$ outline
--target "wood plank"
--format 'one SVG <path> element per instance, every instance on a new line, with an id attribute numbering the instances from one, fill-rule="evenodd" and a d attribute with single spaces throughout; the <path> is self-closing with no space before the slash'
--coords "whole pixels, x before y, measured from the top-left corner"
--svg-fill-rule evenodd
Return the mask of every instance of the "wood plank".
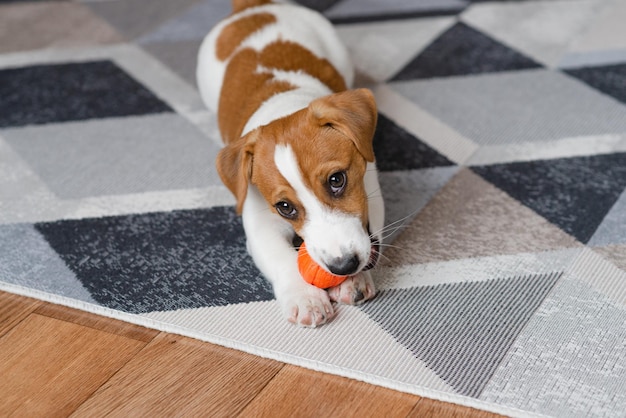
<path id="1" fill-rule="evenodd" d="M 0 394 L 0 416 L 10 415 L 34 417 L 41 416 L 66 416 L 81 404 L 90 396 L 146 344 L 135 340 L 35 314 L 31 314 L 0 339 L 0 349 L 3 359 L 0 365 Z"/>
<path id="2" fill-rule="evenodd" d="M 158 330 L 151 329 L 115 319 L 105 317 L 91 313 L 50 303 L 44 303 L 33 312 L 37 314 L 69 322 L 91 328 L 148 343 L 159 334 Z"/>
<path id="3" fill-rule="evenodd" d="M 313 371 L 290 365 L 286 365 L 258 396 L 242 413 L 242 417 L 316 417 L 325 416 L 354 417 L 369 416 L 392 417 L 405 417 L 419 401 L 420 397 L 391 390 L 367 384 L 359 381 Z"/>
<path id="4" fill-rule="evenodd" d="M 411 418 L 433 417 L 452 418 L 495 418 L 501 416 L 489 412 L 454 404 L 446 403 L 430 399 L 423 398 L 415 407 L 408 416 Z"/>
<path id="5" fill-rule="evenodd" d="M 270 362 L 269 373 L 267 360 L 209 344 L 165 334 L 160 335 L 155 342 L 172 360 L 161 362 L 157 351 L 147 354 L 153 345 L 146 346 L 146 353 L 135 350 L 137 358 L 106 384 L 109 376 L 113 376 L 117 366 L 107 367 L 108 373 L 92 373 L 94 363 L 98 369 L 102 366 L 102 351 L 94 349 L 94 344 L 112 347 L 104 352 L 105 357 L 115 356 L 120 365 L 133 357 L 133 352 L 118 353 L 119 344 L 105 343 L 111 333 L 144 343 L 153 339 L 158 332 L 100 316 L 0 291 L 0 325 L 4 325 L 6 334 L 13 328 L 11 334 L 0 339 L 0 376 L 10 376 L 0 382 L 0 393 L 11 393 L 13 398 L 0 399 L 0 417 L 15 412 L 19 415 L 38 416 L 64 415 L 78 407 L 78 416 L 109 413 L 120 416 L 145 410 L 150 413 L 193 414 L 219 416 L 232 416 L 242 411 L 244 416 L 338 415 L 345 416 L 367 416 L 371 415 L 425 417 L 468 417 L 491 418 L 497 415 L 465 407 L 412 396 L 347 379 L 289 366 L 278 363 Z M 80 361 L 58 349 L 49 349 L 49 345 L 63 346 L 76 340 L 76 333 L 63 332 L 64 338 L 57 336 L 61 321 L 85 334 L 75 344 L 89 351 Z M 128 380 L 145 373 L 149 376 L 138 383 L 146 387 L 133 393 L 131 408 L 107 405 L 107 396 L 114 396 L 127 403 Z M 179 378 L 181 385 L 166 394 L 160 373 L 140 368 L 152 357 L 170 380 Z M 186 365 L 177 359 L 189 357 L 190 350 L 201 356 L 201 362 L 214 362 L 214 371 L 196 372 L 192 362 Z M 198 381 L 206 380 L 207 374 L 215 376 L 208 398 L 197 401 L 198 393 L 206 394 L 207 383 L 196 385 Z M 24 357 L 21 368 L 15 365 L 15 352 Z M 191 403 L 179 409 L 181 393 L 186 393 L 184 402 Z M 104 338 L 92 338 L 95 330 L 104 332 Z M 62 376 L 50 376 L 52 366 Z M 176 399 L 168 409 L 162 407 L 172 399 Z M 49 338 L 56 338 L 56 343 L 45 344 Z M 172 340 L 177 341 L 164 348 L 163 343 Z M 52 394 L 50 387 L 64 388 Z M 182 363 L 184 376 L 177 372 Z M 89 400 L 89 395 L 104 384 Z M 206 350 L 218 353 L 198 354 Z M 294 394 L 294 389 L 307 388 Z M 393 396 L 380 396 L 389 391 Z M 119 388 L 105 390 L 109 385 Z M 408 415 L 406 397 L 412 397 L 408 401 Z M 13 353 L 5 347 L 13 347 Z M 370 408 L 369 402 L 376 405 Z"/>
<path id="6" fill-rule="evenodd" d="M 88 417 L 108 415 L 117 416 L 220 416 L 231 417 L 243 409 L 282 368 L 283 364 L 188 338 L 163 333 L 158 336 L 137 356 L 76 411 L 75 417 Z"/>
<path id="7" fill-rule="evenodd" d="M 43 303 L 37 300 L 9 293 L 0 291 L 0 336 L 2 336 L 29 315 L 38 307 Z"/>

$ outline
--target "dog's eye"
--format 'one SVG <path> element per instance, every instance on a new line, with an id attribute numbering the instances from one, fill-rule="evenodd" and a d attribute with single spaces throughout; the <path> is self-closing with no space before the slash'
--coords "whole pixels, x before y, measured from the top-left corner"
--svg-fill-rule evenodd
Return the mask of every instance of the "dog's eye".
<path id="1" fill-rule="evenodd" d="M 347 184 L 347 177 L 345 171 L 340 171 L 342 172 L 337 172 L 330 175 L 328 179 L 328 183 L 329 189 L 332 195 L 336 197 L 340 196 L 343 192 Z"/>
<path id="2" fill-rule="evenodd" d="M 286 201 L 281 201 L 277 203 L 276 202 L 275 207 L 280 215 L 288 219 L 295 219 L 297 216 L 297 211 L 295 207 L 290 203 Z"/>

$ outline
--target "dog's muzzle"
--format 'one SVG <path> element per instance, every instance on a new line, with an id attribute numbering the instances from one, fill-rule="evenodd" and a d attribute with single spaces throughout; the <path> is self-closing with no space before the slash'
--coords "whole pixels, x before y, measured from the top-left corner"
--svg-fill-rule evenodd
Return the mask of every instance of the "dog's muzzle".
<path id="1" fill-rule="evenodd" d="M 366 271 L 371 269 L 375 267 L 378 262 L 380 254 L 380 241 L 375 237 L 370 238 L 371 242 L 371 248 L 368 263 L 361 271 Z M 303 242 L 302 238 L 295 233 L 292 242 L 295 250 L 298 251 Z"/>

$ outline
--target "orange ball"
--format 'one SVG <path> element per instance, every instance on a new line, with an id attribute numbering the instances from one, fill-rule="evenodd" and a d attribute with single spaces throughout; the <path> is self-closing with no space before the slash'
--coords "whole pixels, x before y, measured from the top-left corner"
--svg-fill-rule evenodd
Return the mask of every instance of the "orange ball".
<path id="1" fill-rule="evenodd" d="M 350 276 L 338 276 L 330 273 L 325 270 L 314 261 L 313 260 L 306 249 L 305 243 L 302 243 L 299 249 L 298 258 L 298 268 L 305 281 L 321 289 L 325 289 L 339 285 Z"/>

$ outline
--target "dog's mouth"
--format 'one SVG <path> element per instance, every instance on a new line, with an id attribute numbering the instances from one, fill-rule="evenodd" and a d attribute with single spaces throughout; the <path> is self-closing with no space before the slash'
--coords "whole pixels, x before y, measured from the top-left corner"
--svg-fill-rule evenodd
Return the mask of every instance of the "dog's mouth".
<path id="1" fill-rule="evenodd" d="M 369 259 L 367 265 L 360 271 L 366 271 L 371 269 L 375 267 L 379 261 L 380 251 L 380 241 L 374 237 L 370 238 L 371 243 L 371 247 Z M 297 252 L 304 241 L 299 235 L 295 234 L 292 240 L 292 243 Z"/>

